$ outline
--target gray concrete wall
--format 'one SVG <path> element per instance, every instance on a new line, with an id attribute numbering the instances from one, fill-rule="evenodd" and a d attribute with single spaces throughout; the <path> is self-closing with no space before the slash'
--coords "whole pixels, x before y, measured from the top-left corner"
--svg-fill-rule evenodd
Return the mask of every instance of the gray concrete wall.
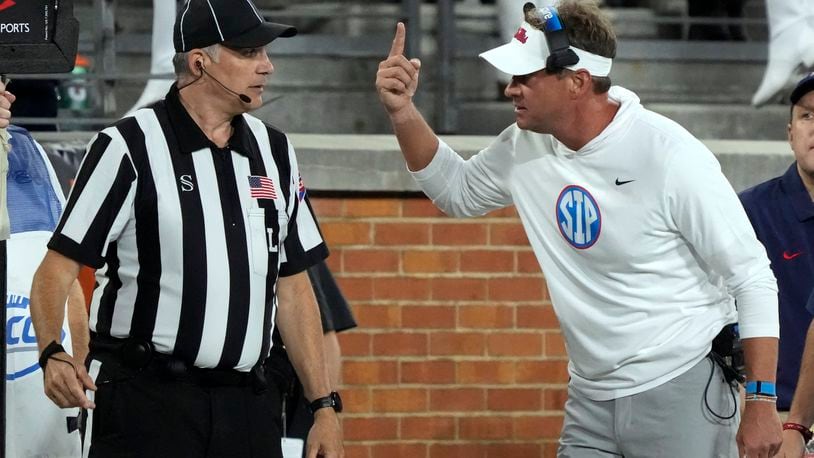
<path id="1" fill-rule="evenodd" d="M 347 135 L 291 134 L 290 138 L 296 150 L 307 186 L 312 190 L 348 192 L 402 192 L 419 191 L 407 171 L 396 141 L 392 135 Z M 711 140 L 704 142 L 720 161 L 724 173 L 737 191 L 782 174 L 794 159 L 787 142 L 773 141 L 749 141 Z M 88 132 L 66 133 L 34 133 L 35 137 L 46 146 L 58 146 L 84 151 L 84 145 L 93 135 Z M 482 136 L 443 136 L 444 140 L 463 156 L 468 157 L 488 145 L 492 137 Z"/>
<path id="2" fill-rule="evenodd" d="M 292 134 L 291 139 L 297 150 L 309 188 L 321 190 L 360 191 L 418 191 L 417 187 L 407 172 L 395 138 L 387 135 L 328 135 Z M 715 140 L 704 142 L 717 157 L 724 173 L 737 192 L 783 173 L 794 159 L 787 143 L 775 141 L 731 141 Z M 488 145 L 492 137 L 476 136 L 451 136 L 442 138 L 464 157 L 468 157 Z"/>

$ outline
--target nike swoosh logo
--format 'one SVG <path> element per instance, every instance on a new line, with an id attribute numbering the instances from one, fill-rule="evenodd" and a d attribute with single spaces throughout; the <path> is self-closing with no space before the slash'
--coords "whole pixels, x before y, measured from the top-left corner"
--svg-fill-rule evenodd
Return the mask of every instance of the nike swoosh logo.
<path id="1" fill-rule="evenodd" d="M 784 251 L 783 256 L 784 259 L 786 260 L 790 260 L 794 259 L 802 254 L 802 252 L 791 253 Z"/>
<path id="2" fill-rule="evenodd" d="M 0 4 L 0 11 L 10 8 L 10 7 L 15 6 L 16 2 L 15 4 L 14 0 L 5 0 L 1 3 Z"/>
<path id="3" fill-rule="evenodd" d="M 634 181 L 636 180 L 629 180 L 621 181 L 617 178 L 615 181 L 616 186 L 620 186 Z"/>

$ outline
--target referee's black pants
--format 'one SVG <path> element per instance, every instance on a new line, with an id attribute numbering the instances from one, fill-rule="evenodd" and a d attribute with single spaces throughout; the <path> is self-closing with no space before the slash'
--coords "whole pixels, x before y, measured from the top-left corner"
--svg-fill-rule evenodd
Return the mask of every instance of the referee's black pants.
<path id="1" fill-rule="evenodd" d="M 88 457 L 245 457 L 282 458 L 281 443 L 281 394 L 273 380 L 268 380 L 267 390 L 260 392 L 251 384 L 232 386 L 212 386 L 195 383 L 189 380 L 169 378 L 151 366 L 136 371 L 123 366 L 113 357 L 91 354 L 88 360 L 89 370 L 97 386 L 95 397 L 96 408 L 89 411 L 85 428 L 84 448 L 90 447 Z"/>

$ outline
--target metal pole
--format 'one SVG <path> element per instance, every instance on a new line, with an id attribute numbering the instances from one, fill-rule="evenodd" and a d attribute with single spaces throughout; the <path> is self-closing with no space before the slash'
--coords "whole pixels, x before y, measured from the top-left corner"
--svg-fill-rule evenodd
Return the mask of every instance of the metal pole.
<path id="1" fill-rule="evenodd" d="M 455 34 L 455 25 L 454 0 L 437 0 L 438 14 L 438 42 L 439 68 L 437 90 L 435 101 L 435 110 L 437 118 L 437 130 L 441 133 L 454 133 L 457 128 L 457 107 L 455 103 Z"/>
<path id="2" fill-rule="evenodd" d="M 6 237 L 10 236 L 10 222 L 8 216 L 7 177 L 3 175 L 0 179 L 0 222 L 1 229 L 0 240 L 0 291 L 2 299 L 2 307 L 0 307 L 0 346 L 0 367 L 2 367 L 0 381 L 0 456 L 5 456 L 6 446 L 6 419 L 7 415 L 6 408 L 7 404 L 6 393 L 7 327 L 7 266 Z M 8 156 L 10 152 L 10 137 L 6 128 L 1 128 L 0 133 L 0 160 L 4 163 L 0 168 L 5 175 L 8 170 Z M 1 78 L 4 87 L 7 81 L 4 74 Z"/>
<path id="3" fill-rule="evenodd" d="M 0 240 L 0 294 L 2 294 L 2 305 L 0 312 L 0 339 L 2 346 L 0 350 L 0 367 L 2 367 L 0 383 L 0 456 L 5 456 L 6 446 L 6 391 L 7 339 L 6 331 L 7 325 L 7 265 L 6 240 Z"/>
<path id="4" fill-rule="evenodd" d="M 402 19 L 406 26 L 405 55 L 409 58 L 420 58 L 421 51 L 420 46 L 421 27 L 420 20 L 420 0 L 402 0 Z"/>
<path id="5" fill-rule="evenodd" d="M 96 29 L 94 48 L 96 59 L 94 66 L 95 71 L 100 71 L 106 74 L 114 72 L 116 68 L 115 35 L 115 25 L 114 14 L 116 7 L 116 0 L 94 0 L 94 9 Z M 96 87 L 98 96 L 94 101 L 95 112 L 105 115 L 112 115 L 116 112 L 115 90 L 114 92 L 115 80 L 97 80 Z"/>

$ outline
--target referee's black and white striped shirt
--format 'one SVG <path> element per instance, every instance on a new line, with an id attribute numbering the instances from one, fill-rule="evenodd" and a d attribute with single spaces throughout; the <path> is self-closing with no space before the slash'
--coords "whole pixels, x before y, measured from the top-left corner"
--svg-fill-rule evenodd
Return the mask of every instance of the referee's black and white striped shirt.
<path id="1" fill-rule="evenodd" d="M 199 367 L 233 368 L 246 372 L 269 352 L 275 322 L 277 277 L 297 274 L 328 255 L 305 193 L 293 148 L 285 135 L 248 114 L 233 118 L 233 134 L 226 148 L 219 148 L 209 141 L 181 104 L 175 85 L 164 100 L 101 131 L 89 145 L 66 209 L 48 247 L 81 263 L 99 269 L 90 312 L 90 330 L 102 336 L 151 340 L 158 352 L 171 354 Z"/>

